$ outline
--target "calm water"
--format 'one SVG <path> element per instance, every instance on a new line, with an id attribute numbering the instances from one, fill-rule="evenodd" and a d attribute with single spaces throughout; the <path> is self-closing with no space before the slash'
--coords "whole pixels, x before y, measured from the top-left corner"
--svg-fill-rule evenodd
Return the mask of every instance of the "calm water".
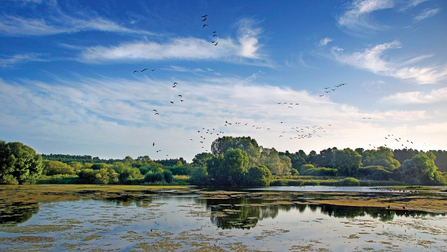
<path id="1" fill-rule="evenodd" d="M 98 249 L 102 250 L 133 251 L 192 251 L 200 248 L 204 251 L 245 251 L 249 250 L 270 251 L 441 251 L 447 251 L 447 217 L 420 213 L 406 214 L 386 211 L 373 208 L 337 207 L 325 205 L 317 206 L 299 205 L 293 204 L 279 205 L 267 200 L 255 199 L 220 200 L 200 199 L 197 195 L 182 196 L 155 197 L 142 201 L 109 201 L 87 200 L 45 203 L 30 208 L 30 213 L 23 214 L 18 225 L 4 219 L 0 227 L 0 250 L 9 251 L 73 251 Z"/>

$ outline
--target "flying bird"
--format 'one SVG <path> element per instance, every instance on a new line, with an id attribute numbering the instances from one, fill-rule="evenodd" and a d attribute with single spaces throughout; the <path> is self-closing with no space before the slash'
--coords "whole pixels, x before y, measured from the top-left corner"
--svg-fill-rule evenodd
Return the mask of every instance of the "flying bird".
<path id="1" fill-rule="evenodd" d="M 204 21 L 202 22 L 206 21 L 206 19 L 205 17 L 202 21 Z"/>
<path id="2" fill-rule="evenodd" d="M 217 37 L 216 33 L 215 35 L 214 33 L 213 37 Z"/>
<path id="3" fill-rule="evenodd" d="M 206 16 L 208 15 L 204 15 L 200 17 L 205 18 L 208 17 Z"/>
<path id="4" fill-rule="evenodd" d="M 174 102 L 172 101 L 169 102 L 172 104 L 174 104 Z"/>
<path id="5" fill-rule="evenodd" d="M 144 69 L 140 72 L 143 72 L 149 69 L 147 68 Z"/>
<path id="6" fill-rule="evenodd" d="M 133 74 L 134 73 L 139 72 L 138 70 L 134 70 Z"/>
<path id="7" fill-rule="evenodd" d="M 204 23 L 203 28 L 206 26 L 207 26 L 209 25 L 205 24 Z"/>
<path id="8" fill-rule="evenodd" d="M 216 31 L 212 32 L 215 33 L 216 33 Z"/>
<path id="9" fill-rule="evenodd" d="M 217 42 L 213 45 L 216 46 L 217 46 L 218 42 Z"/>

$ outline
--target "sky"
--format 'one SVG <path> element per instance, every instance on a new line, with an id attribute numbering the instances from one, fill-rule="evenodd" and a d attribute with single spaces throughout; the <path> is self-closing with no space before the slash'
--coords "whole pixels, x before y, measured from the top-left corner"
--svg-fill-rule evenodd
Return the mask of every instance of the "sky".
<path id="1" fill-rule="evenodd" d="M 423 0 L 233 1 L 138 1 L 4 0 L 0 2 L 0 139 L 9 142 L 22 142 L 42 154 L 93 155 L 103 159 L 148 156 L 152 159 L 183 158 L 190 162 L 197 153 L 210 152 L 212 141 L 223 136 L 250 136 L 265 148 L 294 152 L 301 149 L 308 153 L 334 147 L 373 149 L 383 145 L 393 149 L 410 148 L 427 151 L 447 148 L 447 2 L 443 0 Z"/>

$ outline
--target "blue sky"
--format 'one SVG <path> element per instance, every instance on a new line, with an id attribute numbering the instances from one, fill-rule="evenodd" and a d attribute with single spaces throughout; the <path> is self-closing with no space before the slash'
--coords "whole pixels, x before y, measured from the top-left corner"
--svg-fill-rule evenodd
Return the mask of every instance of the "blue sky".
<path id="1" fill-rule="evenodd" d="M 175 158 L 182 157 L 189 161 L 198 153 L 209 151 L 212 141 L 221 136 L 251 136 L 262 146 L 280 151 L 321 150 L 329 147 L 372 148 L 385 145 L 390 148 L 447 149 L 447 2 L 440 0 L 264 1 L 71 1 L 17 0 L 0 2 L 0 140 L 25 142 L 39 153 L 93 155 L 102 158 L 118 158 L 148 155 L 153 159 Z"/>

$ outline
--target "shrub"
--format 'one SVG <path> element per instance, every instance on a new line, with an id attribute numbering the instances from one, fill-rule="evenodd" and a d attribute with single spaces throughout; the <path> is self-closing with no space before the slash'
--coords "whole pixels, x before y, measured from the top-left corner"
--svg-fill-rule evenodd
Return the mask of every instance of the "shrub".
<path id="1" fill-rule="evenodd" d="M 194 185 L 202 186 L 206 186 L 209 185 L 209 179 L 207 169 L 206 167 L 198 167 L 192 172 L 188 182 Z"/>
<path id="2" fill-rule="evenodd" d="M 347 177 L 349 178 L 346 178 L 338 182 L 338 185 L 343 186 L 358 186 L 360 185 L 360 181 L 357 179 L 351 177 Z"/>
<path id="3" fill-rule="evenodd" d="M 321 167 L 316 167 L 318 168 L 309 168 L 302 172 L 302 175 L 321 176 L 336 176 L 337 172 L 337 169 Z"/>
<path id="4" fill-rule="evenodd" d="M 358 170 L 358 175 L 361 179 L 370 180 L 388 180 L 392 174 L 393 173 L 389 171 L 383 167 L 378 165 L 371 165 L 373 166 L 360 167 Z"/>
<path id="5" fill-rule="evenodd" d="M 164 180 L 164 176 L 163 172 L 157 172 L 153 173 L 150 173 L 146 174 L 145 178 L 144 179 L 145 183 L 146 182 L 152 183 L 162 181 Z"/>
<path id="6" fill-rule="evenodd" d="M 165 170 L 163 173 L 164 181 L 168 182 L 166 183 L 171 183 L 174 179 L 174 177 L 172 172 L 168 170 Z"/>
<path id="7" fill-rule="evenodd" d="M 299 173 L 297 169 L 293 168 L 291 170 L 291 174 L 292 176 L 296 176 L 300 174 Z"/>

